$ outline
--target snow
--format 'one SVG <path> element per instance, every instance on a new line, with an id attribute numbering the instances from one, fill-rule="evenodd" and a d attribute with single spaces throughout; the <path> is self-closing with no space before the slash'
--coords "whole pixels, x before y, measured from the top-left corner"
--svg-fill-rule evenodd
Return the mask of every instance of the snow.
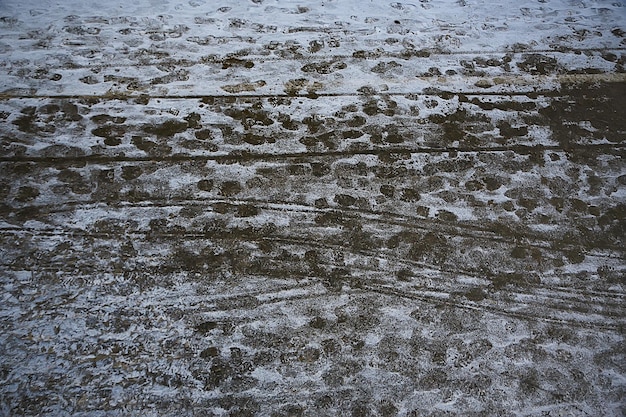
<path id="1" fill-rule="evenodd" d="M 622 415 L 626 377 L 623 372 L 624 284 L 623 208 L 626 203 L 623 165 L 626 4 L 622 1 L 586 0 L 509 1 L 455 0 L 398 2 L 338 0 L 138 0 L 134 1 L 4 0 L 0 3 L 0 265 L 0 415 L 153 416 L 194 415 L 488 415 Z"/>

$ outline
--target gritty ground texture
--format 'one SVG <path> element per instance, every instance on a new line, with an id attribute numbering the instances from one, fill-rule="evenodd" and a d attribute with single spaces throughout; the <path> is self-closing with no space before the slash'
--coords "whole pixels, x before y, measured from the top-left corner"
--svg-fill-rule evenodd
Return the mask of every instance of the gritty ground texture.
<path id="1" fill-rule="evenodd" d="M 2 0 L 0 12 L 0 416 L 622 416 L 626 414 L 625 298 L 626 172 L 626 3 L 616 0 L 432 1 L 177 1 L 46 1 Z"/>

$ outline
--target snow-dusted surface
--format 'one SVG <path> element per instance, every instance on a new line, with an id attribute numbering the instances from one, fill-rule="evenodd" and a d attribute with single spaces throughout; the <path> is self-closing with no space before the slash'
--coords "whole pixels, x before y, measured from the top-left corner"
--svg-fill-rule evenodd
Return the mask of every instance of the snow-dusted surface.
<path id="1" fill-rule="evenodd" d="M 623 161 L 626 138 L 626 4 L 622 1 L 553 0 L 492 2 L 472 0 L 366 1 L 91 1 L 1 0 L 0 5 L 0 415 L 188 416 L 442 416 L 620 416 L 626 414 L 626 358 L 624 347 L 626 167 Z"/>

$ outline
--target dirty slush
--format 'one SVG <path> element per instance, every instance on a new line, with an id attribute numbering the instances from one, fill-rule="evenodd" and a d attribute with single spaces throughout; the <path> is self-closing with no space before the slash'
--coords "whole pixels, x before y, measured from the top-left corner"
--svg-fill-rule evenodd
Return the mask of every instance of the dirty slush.
<path id="1" fill-rule="evenodd" d="M 623 416 L 626 411 L 625 303 L 626 127 L 626 2 L 542 0 L 536 1 L 422 0 L 411 3 L 368 1 L 96 1 L 4 0 L 0 7 L 0 416 Z"/>

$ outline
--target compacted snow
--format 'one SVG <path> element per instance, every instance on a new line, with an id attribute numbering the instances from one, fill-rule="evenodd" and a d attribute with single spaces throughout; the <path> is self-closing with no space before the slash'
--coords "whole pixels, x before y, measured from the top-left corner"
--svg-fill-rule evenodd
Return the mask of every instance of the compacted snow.
<path id="1" fill-rule="evenodd" d="M 623 161 L 626 138 L 626 4 L 622 1 L 563 0 L 481 1 L 477 0 L 355 1 L 188 0 L 83 1 L 3 0 L 0 4 L 0 415 L 15 416 L 620 416 L 626 414 L 626 360 L 624 348 L 626 166 Z"/>

